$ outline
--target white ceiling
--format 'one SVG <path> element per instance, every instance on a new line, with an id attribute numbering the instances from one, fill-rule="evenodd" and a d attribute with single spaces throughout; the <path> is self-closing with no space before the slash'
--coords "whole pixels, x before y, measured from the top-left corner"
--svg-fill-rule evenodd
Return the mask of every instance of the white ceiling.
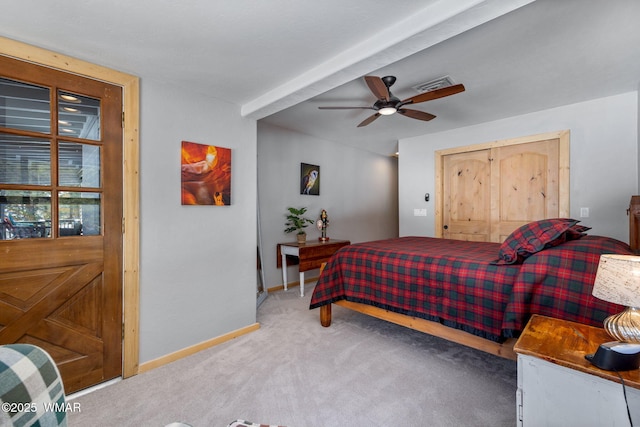
<path id="1" fill-rule="evenodd" d="M 192 0 L 183 2 L 164 0 L 24 0 L 4 3 L 0 15 L 0 35 L 150 79 L 171 82 L 238 105 L 243 115 L 314 136 L 385 154 L 394 153 L 399 138 L 431 133 L 638 89 L 640 78 L 640 1 L 634 0 L 407 0 L 392 3 L 384 0 Z M 398 79 L 392 90 L 401 100 L 417 93 L 410 87 L 446 75 L 467 87 L 465 93 L 413 106 L 438 116 L 428 123 L 399 116 L 382 117 L 364 129 L 355 126 L 370 114 L 370 110 L 317 110 L 320 105 L 370 106 L 375 100 L 361 77 L 365 75 L 395 75 Z"/>

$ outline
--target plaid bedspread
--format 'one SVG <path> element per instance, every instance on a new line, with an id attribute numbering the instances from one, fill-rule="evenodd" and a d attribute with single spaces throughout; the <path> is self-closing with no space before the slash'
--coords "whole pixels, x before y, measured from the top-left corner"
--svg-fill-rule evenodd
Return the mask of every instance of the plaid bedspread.
<path id="1" fill-rule="evenodd" d="M 578 240 L 568 241 L 556 247 L 546 249 L 526 259 L 522 265 L 518 279 L 515 283 L 511 297 L 506 309 L 503 330 L 508 333 L 522 330 L 533 313 L 595 326 L 602 327 L 603 320 L 610 315 L 622 311 L 624 307 L 606 302 L 593 296 L 592 290 L 599 261 L 601 254 L 609 253 L 624 254 L 633 254 L 627 244 L 614 239 L 598 236 L 586 236 Z"/>
<path id="2" fill-rule="evenodd" d="M 624 243 L 604 237 L 587 236 L 582 239 L 565 243 L 555 248 L 547 249 L 529 258 L 521 265 L 492 265 L 497 260 L 500 244 L 421 237 L 407 237 L 354 244 L 340 249 L 330 260 L 317 282 L 310 304 L 311 309 L 340 300 L 362 303 L 404 314 L 436 321 L 497 342 L 518 335 L 532 314 L 538 313 L 599 326 L 606 315 L 619 311 L 620 307 L 598 300 L 590 295 L 600 253 L 630 253 L 629 247 Z"/>

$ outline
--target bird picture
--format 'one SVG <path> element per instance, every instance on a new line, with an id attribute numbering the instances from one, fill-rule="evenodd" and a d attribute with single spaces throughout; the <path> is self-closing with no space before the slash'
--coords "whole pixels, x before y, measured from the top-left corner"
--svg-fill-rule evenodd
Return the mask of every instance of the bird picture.
<path id="1" fill-rule="evenodd" d="M 300 194 L 313 195 L 319 195 L 319 166 L 302 163 L 301 166 L 301 189 Z"/>

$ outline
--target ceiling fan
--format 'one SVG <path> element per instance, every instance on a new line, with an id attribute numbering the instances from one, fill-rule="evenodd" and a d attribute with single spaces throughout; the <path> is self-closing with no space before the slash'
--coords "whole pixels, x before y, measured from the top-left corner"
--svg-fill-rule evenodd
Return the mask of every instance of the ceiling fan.
<path id="1" fill-rule="evenodd" d="M 433 120 L 436 116 L 422 111 L 404 108 L 405 105 L 415 104 L 440 98 L 456 94 L 465 91 L 463 84 L 458 84 L 425 92 L 409 98 L 401 100 L 390 93 L 390 87 L 396 82 L 396 77 L 392 76 L 386 76 L 381 78 L 376 76 L 365 76 L 364 79 L 372 93 L 377 97 L 377 101 L 371 107 L 342 107 L 320 106 L 319 109 L 370 109 L 377 112 L 366 119 L 357 126 L 363 127 L 368 125 L 382 115 L 390 115 L 396 112 L 410 118 L 426 121 Z"/>

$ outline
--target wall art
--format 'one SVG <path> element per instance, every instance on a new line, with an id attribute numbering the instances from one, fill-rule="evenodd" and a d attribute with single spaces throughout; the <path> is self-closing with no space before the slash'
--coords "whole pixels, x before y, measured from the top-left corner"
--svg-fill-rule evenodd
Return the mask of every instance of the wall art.
<path id="1" fill-rule="evenodd" d="M 300 193 L 300 194 L 313 195 L 320 195 L 320 168 L 318 165 L 314 165 L 303 163 L 301 163 Z"/>
<path id="2" fill-rule="evenodd" d="M 181 160 L 181 195 L 182 205 L 215 205 L 222 206 L 231 204 L 231 149 L 222 147 L 182 141 Z"/>

